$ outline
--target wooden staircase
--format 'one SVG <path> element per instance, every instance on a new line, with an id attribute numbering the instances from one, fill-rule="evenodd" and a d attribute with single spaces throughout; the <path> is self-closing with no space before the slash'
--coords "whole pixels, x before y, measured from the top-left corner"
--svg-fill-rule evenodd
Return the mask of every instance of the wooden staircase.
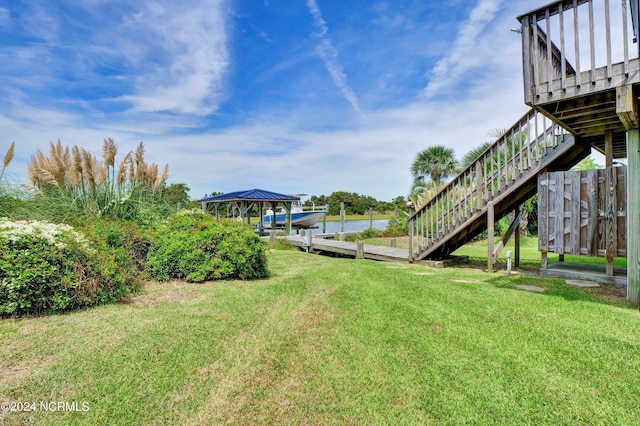
<path id="1" fill-rule="evenodd" d="M 590 154 L 590 146 L 577 140 L 575 136 L 532 109 L 519 120 L 475 161 L 451 181 L 441 192 L 410 216 L 408 223 L 409 227 L 410 247 L 409 260 L 440 259 L 447 256 L 488 228 L 487 212 L 490 205 L 496 221 L 515 210 L 536 193 L 538 173 L 545 171 L 567 170 Z"/>

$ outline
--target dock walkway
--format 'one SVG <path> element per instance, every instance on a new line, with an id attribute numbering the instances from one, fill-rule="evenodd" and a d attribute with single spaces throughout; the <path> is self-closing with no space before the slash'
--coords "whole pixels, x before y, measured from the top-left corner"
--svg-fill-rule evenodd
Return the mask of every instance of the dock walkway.
<path id="1" fill-rule="evenodd" d="M 331 239 L 319 238 L 314 235 L 311 240 L 310 252 L 317 253 L 327 252 L 355 258 L 376 260 L 379 261 L 404 262 L 409 262 L 409 250 L 406 248 L 398 248 L 375 245 L 370 244 L 366 245 L 360 242 L 348 242 Z M 434 267 L 444 267 L 452 264 L 468 262 L 468 256 L 454 256 L 439 261 L 431 260 L 427 260 L 416 262 Z M 301 248 L 306 249 L 305 242 L 305 238 L 299 235 L 293 235 L 285 237 L 292 245 Z"/>

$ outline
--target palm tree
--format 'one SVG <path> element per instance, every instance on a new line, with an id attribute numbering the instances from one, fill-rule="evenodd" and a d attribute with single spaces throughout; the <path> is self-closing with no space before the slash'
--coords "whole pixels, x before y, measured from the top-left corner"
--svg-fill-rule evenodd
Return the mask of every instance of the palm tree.
<path id="1" fill-rule="evenodd" d="M 453 149 L 439 145 L 437 146 L 432 146 L 418 153 L 411 167 L 411 173 L 416 180 L 423 181 L 428 176 L 433 184 L 439 186 L 445 178 L 455 173 L 457 169 L 457 162 L 455 158 Z"/>
<path id="2" fill-rule="evenodd" d="M 460 162 L 460 167 L 461 171 L 465 169 L 475 162 L 492 144 L 491 142 L 485 142 L 480 145 L 470 150 L 465 154 Z"/>

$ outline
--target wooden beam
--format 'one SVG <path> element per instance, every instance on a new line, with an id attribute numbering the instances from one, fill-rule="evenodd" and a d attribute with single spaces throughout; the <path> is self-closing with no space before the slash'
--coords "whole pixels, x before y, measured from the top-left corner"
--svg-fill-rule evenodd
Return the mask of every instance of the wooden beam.
<path id="1" fill-rule="evenodd" d="M 616 88 L 616 112 L 622 122 L 627 130 L 638 129 L 640 120 L 638 119 L 637 108 L 637 103 L 633 93 L 633 85 L 627 85 L 625 86 L 620 86 Z"/>
<path id="2" fill-rule="evenodd" d="M 487 202 L 487 226 L 488 248 L 488 272 L 493 274 L 494 270 L 494 240 L 495 224 L 495 220 L 493 202 Z"/>
<path id="3" fill-rule="evenodd" d="M 616 188 L 617 186 L 616 168 L 610 167 L 605 169 L 605 187 L 606 191 L 605 212 L 606 216 L 605 223 L 605 229 L 606 267 L 606 276 L 613 276 L 614 270 L 614 258 L 617 254 L 617 202 Z"/>
<path id="4" fill-rule="evenodd" d="M 495 249 L 493 253 L 493 259 L 497 259 L 500 255 L 502 251 L 515 231 L 519 231 L 519 226 L 521 219 L 521 212 L 518 207 L 514 210 L 515 216 L 513 221 L 504 235 L 501 241 Z"/>
<path id="5" fill-rule="evenodd" d="M 640 129 L 633 129 L 628 131 L 627 138 L 628 171 L 627 180 L 627 253 L 628 268 L 627 273 L 627 299 L 634 307 L 640 307 L 640 178 Z"/>
<path id="6" fill-rule="evenodd" d="M 608 129 L 605 133 L 605 167 L 612 167 L 613 161 L 613 131 Z"/>

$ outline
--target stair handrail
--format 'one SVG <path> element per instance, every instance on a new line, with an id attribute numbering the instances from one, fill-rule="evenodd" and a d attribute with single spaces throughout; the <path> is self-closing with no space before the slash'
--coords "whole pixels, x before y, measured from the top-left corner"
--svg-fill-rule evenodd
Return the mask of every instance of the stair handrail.
<path id="1" fill-rule="evenodd" d="M 514 182 L 529 169 L 542 160 L 546 154 L 548 148 L 557 146 L 559 137 L 570 132 L 552 122 L 547 126 L 547 118 L 533 109 L 525 114 L 509 129 L 480 155 L 476 160 L 460 172 L 431 199 L 411 214 L 408 220 L 410 243 L 410 256 L 412 260 L 416 236 L 418 251 L 435 243 L 448 233 L 451 226 L 457 226 L 475 213 L 480 211 L 506 187 Z M 425 215 L 428 222 L 416 228 L 415 223 L 420 220 Z M 542 121 L 542 131 L 539 130 L 539 121 Z"/>

